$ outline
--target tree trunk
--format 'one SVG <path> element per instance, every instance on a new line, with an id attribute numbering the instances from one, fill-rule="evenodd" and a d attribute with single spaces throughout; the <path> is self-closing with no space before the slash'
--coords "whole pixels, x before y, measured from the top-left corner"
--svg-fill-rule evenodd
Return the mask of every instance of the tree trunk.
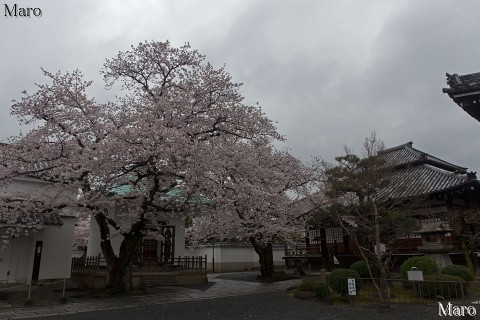
<path id="1" fill-rule="evenodd" d="M 110 231 L 107 219 L 104 214 L 100 214 L 95 215 L 95 219 L 99 228 L 101 239 L 100 245 L 103 255 L 106 260 L 107 266 L 107 272 L 111 272 L 114 267 L 115 263 L 115 256 L 110 239 Z"/>
<path id="2" fill-rule="evenodd" d="M 261 272 L 261 278 L 267 278 L 273 276 L 274 272 L 273 253 L 273 248 L 271 243 L 263 244 L 258 243 L 256 239 L 250 237 L 250 241 L 259 257 L 260 268 Z"/>
<path id="3" fill-rule="evenodd" d="M 463 235 L 461 238 L 461 244 L 462 252 L 466 261 L 466 265 L 472 275 L 474 275 L 476 274 L 474 264 L 473 264 L 469 249 L 467 246 L 465 237 Z"/>
<path id="4" fill-rule="evenodd" d="M 478 262 L 478 258 L 476 253 L 477 251 L 475 240 L 476 239 L 472 236 L 474 235 L 470 235 L 468 240 L 471 253 L 471 258 L 473 263 L 474 269 L 475 272 L 472 274 L 477 275 L 479 275 L 480 273 L 480 267 Z"/>
<path id="5" fill-rule="evenodd" d="M 330 256 L 328 250 L 326 239 L 326 229 L 327 228 L 324 227 L 320 228 L 320 243 L 321 247 L 322 267 L 324 270 L 328 269 L 333 265 L 333 261 L 331 261 Z"/>
<path id="6" fill-rule="evenodd" d="M 143 235 L 139 232 L 130 232 L 122 241 L 118 257 L 115 257 L 115 263 L 113 268 L 109 272 L 109 281 L 107 285 L 114 293 L 126 293 L 131 291 L 133 287 L 131 276 L 133 263 L 135 258 L 138 254 L 141 243 L 142 245 Z"/>
<path id="7" fill-rule="evenodd" d="M 382 260 L 378 260 L 378 256 L 377 258 L 377 263 L 379 270 L 380 274 L 379 285 L 380 306 L 381 307 L 388 305 L 389 301 L 389 286 L 387 280 L 385 269 L 385 267 Z"/>
<path id="8" fill-rule="evenodd" d="M 381 249 L 380 242 L 380 226 L 378 210 L 376 205 L 374 205 L 375 225 L 375 235 L 376 257 L 377 267 L 379 268 L 380 276 L 378 289 L 379 297 L 380 308 L 384 308 L 388 306 L 389 298 L 389 287 L 387 282 L 385 268 L 382 259 L 382 254 L 380 250 Z"/>
<path id="9" fill-rule="evenodd" d="M 97 214 L 95 218 L 100 230 L 101 238 L 101 249 L 107 263 L 107 271 L 109 276 L 109 280 L 106 287 L 112 291 L 112 293 L 128 293 L 132 288 L 132 284 L 131 275 L 134 259 L 137 255 L 143 239 L 144 222 L 140 221 L 134 224 L 129 232 L 123 234 L 124 238 L 121 244 L 119 254 L 117 257 L 115 254 L 110 239 L 110 231 L 107 218 L 102 214 Z"/>

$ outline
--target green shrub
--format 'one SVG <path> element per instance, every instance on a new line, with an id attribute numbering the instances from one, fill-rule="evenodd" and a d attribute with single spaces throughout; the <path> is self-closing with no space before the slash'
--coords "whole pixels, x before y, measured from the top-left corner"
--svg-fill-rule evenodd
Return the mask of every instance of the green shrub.
<path id="1" fill-rule="evenodd" d="M 457 276 L 461 278 L 466 281 L 472 281 L 475 277 L 470 273 L 469 269 L 464 266 L 458 265 L 450 265 L 445 267 L 441 270 L 441 274 L 456 276 Z"/>
<path id="2" fill-rule="evenodd" d="M 333 291 L 338 293 L 344 295 L 348 294 L 348 278 L 354 278 L 356 283 L 356 291 L 360 290 L 361 286 L 361 279 L 360 275 L 356 271 L 348 269 L 336 269 L 331 272 L 329 279 L 329 284 Z"/>
<path id="3" fill-rule="evenodd" d="M 313 291 L 316 295 L 318 299 L 323 299 L 327 297 L 328 291 L 328 287 L 326 283 L 322 281 L 317 280 L 314 284 Z"/>
<path id="4" fill-rule="evenodd" d="M 419 287 L 421 291 L 422 296 L 426 298 L 436 298 L 437 296 L 441 296 L 445 298 L 462 298 L 461 284 L 459 283 L 463 282 L 463 279 L 457 276 L 441 274 L 437 274 L 435 275 L 428 275 L 424 276 L 424 281 L 419 283 Z"/>
<path id="5" fill-rule="evenodd" d="M 363 261 L 358 261 L 354 263 L 350 266 L 350 269 L 355 271 L 359 274 L 361 278 L 371 278 L 371 276 L 368 270 L 368 266 L 366 262 L 362 260 Z M 373 276 L 373 277 L 377 277 L 379 273 L 379 271 L 376 265 L 374 264 L 372 265 L 371 265 Z"/>
<path id="6" fill-rule="evenodd" d="M 429 257 L 422 256 L 412 257 L 408 259 L 401 265 L 400 270 L 400 275 L 401 279 L 408 279 L 407 271 L 412 270 L 412 267 L 416 267 L 418 271 L 419 270 L 423 271 L 424 276 L 427 275 L 438 274 L 439 270 L 437 265 L 435 261 Z"/>
<path id="7" fill-rule="evenodd" d="M 299 291 L 314 291 L 315 278 L 303 278 L 301 283 L 299 287 Z"/>

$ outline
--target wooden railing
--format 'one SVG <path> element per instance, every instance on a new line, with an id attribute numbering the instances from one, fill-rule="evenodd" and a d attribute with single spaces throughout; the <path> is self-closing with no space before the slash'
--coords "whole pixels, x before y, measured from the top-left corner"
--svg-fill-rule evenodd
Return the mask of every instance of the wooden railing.
<path id="1" fill-rule="evenodd" d="M 86 257 L 87 256 L 77 257 L 72 257 L 71 272 L 72 274 L 85 273 L 94 273 L 99 271 L 101 266 L 101 263 L 102 259 L 100 255 L 96 256 L 92 256 Z"/>
<path id="2" fill-rule="evenodd" d="M 134 264 L 134 271 L 164 272 L 169 271 L 179 271 L 206 272 L 207 268 L 207 255 L 203 256 L 186 256 L 173 258 L 166 262 L 161 259 L 137 260 Z M 100 256 L 95 256 L 72 258 L 72 265 L 71 270 L 72 274 L 78 274 L 102 272 L 106 270 L 105 267 L 106 264 L 104 259 Z"/>
<path id="3" fill-rule="evenodd" d="M 167 262 L 160 258 L 139 260 L 134 264 L 134 270 L 143 271 L 206 271 L 207 265 L 207 255 L 203 256 L 190 256 L 178 257 L 170 258 Z"/>
<path id="4" fill-rule="evenodd" d="M 205 257 L 199 256 L 189 256 L 174 258 L 174 265 L 178 265 L 182 271 L 206 271 L 207 267 L 207 255 L 203 256 Z"/>

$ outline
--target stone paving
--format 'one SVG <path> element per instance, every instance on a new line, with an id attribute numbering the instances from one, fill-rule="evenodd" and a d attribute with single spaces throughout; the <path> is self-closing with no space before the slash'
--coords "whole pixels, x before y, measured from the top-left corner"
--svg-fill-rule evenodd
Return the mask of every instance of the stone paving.
<path id="1" fill-rule="evenodd" d="M 192 287 L 170 286 L 166 286 L 162 292 L 154 295 L 136 296 L 116 298 L 100 299 L 43 306 L 34 306 L 0 309 L 0 319 L 20 319 L 51 315 L 70 314 L 80 312 L 105 310 L 135 307 L 147 305 L 152 305 L 196 300 L 209 299 L 222 297 L 243 295 L 247 294 L 285 290 L 289 287 L 300 283 L 299 279 L 270 283 L 263 283 L 248 281 L 226 279 L 222 277 L 218 278 L 221 274 L 208 274 L 209 282 L 213 284 L 204 290 Z M 246 273 L 244 274 L 251 278 L 252 274 Z"/>

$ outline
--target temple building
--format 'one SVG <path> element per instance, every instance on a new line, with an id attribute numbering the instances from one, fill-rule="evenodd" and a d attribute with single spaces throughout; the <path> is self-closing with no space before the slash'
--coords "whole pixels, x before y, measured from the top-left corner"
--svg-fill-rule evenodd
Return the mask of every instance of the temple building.
<path id="1" fill-rule="evenodd" d="M 426 247 L 441 246 L 442 250 L 447 249 L 453 263 L 465 264 L 465 260 L 462 251 L 462 246 L 468 246 L 473 260 L 476 260 L 477 245 L 473 235 L 480 231 L 480 221 L 473 224 L 467 215 L 473 212 L 480 215 L 480 183 L 474 172 L 469 172 L 466 168 L 451 163 L 414 148 L 412 141 L 398 146 L 381 151 L 379 155 L 384 161 L 389 170 L 388 177 L 389 183 L 379 191 L 383 200 L 387 199 L 395 209 L 418 221 L 417 231 L 389 230 L 390 233 L 395 232 L 395 241 L 385 241 L 385 246 L 380 249 L 385 250 L 391 255 L 398 265 L 410 256 L 426 254 Z M 335 262 L 346 268 L 354 262 L 361 259 L 355 245 L 348 237 L 341 228 L 327 222 L 322 225 L 310 225 L 306 231 L 306 243 L 303 253 L 310 267 L 330 267 Z M 374 241 L 373 236 L 365 236 L 363 245 L 373 247 Z M 455 227 L 450 225 L 454 219 Z"/>
<path id="2" fill-rule="evenodd" d="M 450 98 L 466 112 L 478 121 L 480 121 L 480 73 L 478 73 L 463 75 L 453 74 L 453 75 L 446 73 L 449 88 L 444 88 L 443 92 L 448 94 Z"/>

